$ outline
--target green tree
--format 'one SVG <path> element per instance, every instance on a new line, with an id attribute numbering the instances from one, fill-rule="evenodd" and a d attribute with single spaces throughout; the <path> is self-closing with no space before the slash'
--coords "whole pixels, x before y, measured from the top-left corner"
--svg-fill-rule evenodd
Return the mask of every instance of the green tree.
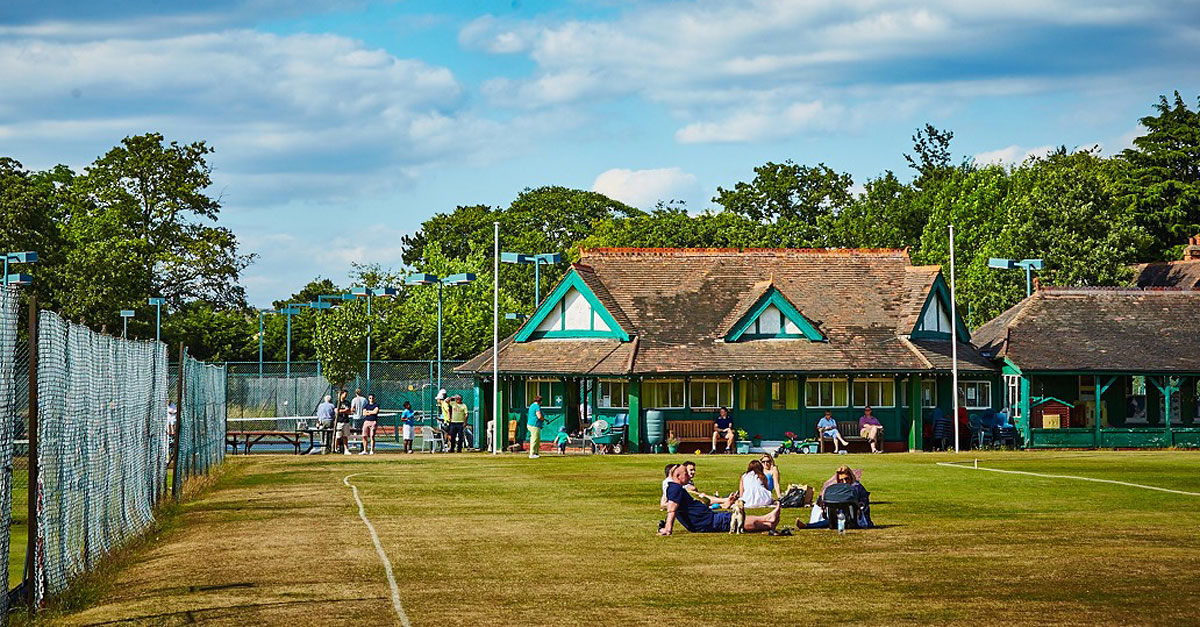
<path id="1" fill-rule="evenodd" d="M 202 301 L 194 301 L 185 304 L 163 319 L 162 337 L 171 347 L 181 341 L 187 346 L 191 356 L 197 359 L 216 362 L 231 361 L 252 361 L 257 359 L 257 314 L 247 310 L 220 309 Z"/>
<path id="2" fill-rule="evenodd" d="M 781 164 L 769 162 L 754 169 L 755 179 L 749 183 L 737 182 L 732 189 L 719 188 L 712 201 L 727 211 L 739 214 L 756 221 L 796 221 L 811 228 L 805 236 L 815 243 L 819 240 L 818 226 L 828 217 L 841 211 L 852 202 L 851 188 L 854 182 L 849 174 L 836 172 L 822 163 L 814 167 L 799 165 L 789 160 Z"/>
<path id="3" fill-rule="evenodd" d="M 899 180 L 890 170 L 881 177 L 867 181 L 864 192 L 858 196 L 852 204 L 840 212 L 833 221 L 830 238 L 832 245 L 854 248 L 919 248 L 921 238 L 928 220 L 928 207 L 919 201 L 920 192 Z"/>
<path id="4" fill-rule="evenodd" d="M 1154 238 L 1147 253 L 1152 260 L 1177 260 L 1188 236 L 1200 234 L 1200 98 L 1197 111 L 1191 111 L 1177 90 L 1172 101 L 1163 96 L 1154 107 L 1158 114 L 1141 118 L 1140 122 L 1147 132 L 1134 140 L 1134 147 L 1123 152 L 1122 156 L 1130 165 L 1125 191 L 1140 222 Z"/>
<path id="5" fill-rule="evenodd" d="M 213 150 L 202 141 L 190 144 L 164 143 L 163 135 L 151 133 L 127 138 L 72 180 L 69 209 L 64 229 L 70 248 L 66 259 L 64 309 L 69 314 L 95 322 L 116 323 L 118 309 L 142 306 L 148 296 L 164 296 L 173 309 L 195 299 L 224 307 L 244 307 L 244 290 L 238 283 L 240 273 L 254 257 L 237 253 L 237 240 L 230 230 L 214 225 L 221 205 L 205 191 L 211 186 L 211 168 L 205 157 Z"/>
<path id="6" fill-rule="evenodd" d="M 323 312 L 316 317 L 312 341 L 317 357 L 321 362 L 323 376 L 336 388 L 340 388 L 357 375 L 366 357 L 367 317 L 365 303 L 358 301 L 348 301 L 339 307 Z"/>
<path id="7" fill-rule="evenodd" d="M 63 165 L 46 172 L 28 172 L 18 161 L 0 156 L 0 252 L 36 251 L 39 255 L 38 265 L 13 267 L 10 271 L 27 273 L 36 276 L 33 285 L 21 291 L 35 293 L 42 307 L 54 309 L 59 307 L 58 299 L 62 286 L 63 261 L 67 253 L 65 240 L 61 227 L 63 219 L 62 187 L 70 184 L 73 173 Z"/>

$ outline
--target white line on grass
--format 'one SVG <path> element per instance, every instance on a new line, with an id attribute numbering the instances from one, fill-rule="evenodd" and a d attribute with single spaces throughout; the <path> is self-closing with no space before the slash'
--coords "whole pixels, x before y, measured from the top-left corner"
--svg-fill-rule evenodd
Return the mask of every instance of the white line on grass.
<path id="1" fill-rule="evenodd" d="M 1068 479 L 1112 484 L 1170 493 L 1193 496 L 1200 496 L 1200 493 L 1183 491 L 1113 480 L 1077 476 L 1046 474 L 1023 471 L 1005 470 L 966 465 L 969 462 L 936 462 L 940 466 L 981 470 L 1009 474 L 1014 474 L 1056 479 Z"/>
<path id="2" fill-rule="evenodd" d="M 377 533 L 373 525 L 367 517 L 365 513 L 364 505 L 359 495 L 357 487 L 350 483 L 348 479 L 364 473 L 355 473 L 344 477 L 343 483 L 352 489 L 354 498 L 358 506 L 358 514 L 368 529 L 378 555 L 382 561 L 390 588 L 394 610 L 404 627 L 411 627 L 411 624 L 402 606 L 397 583 L 394 577 L 392 565 L 382 546 Z"/>

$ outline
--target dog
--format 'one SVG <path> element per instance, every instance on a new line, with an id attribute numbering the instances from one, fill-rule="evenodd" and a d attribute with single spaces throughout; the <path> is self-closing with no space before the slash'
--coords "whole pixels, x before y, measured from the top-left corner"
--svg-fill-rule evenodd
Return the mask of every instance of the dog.
<path id="1" fill-rule="evenodd" d="M 745 510 L 744 501 L 739 499 L 733 504 L 729 534 L 743 534 L 745 529 L 745 521 L 746 517 Z"/>

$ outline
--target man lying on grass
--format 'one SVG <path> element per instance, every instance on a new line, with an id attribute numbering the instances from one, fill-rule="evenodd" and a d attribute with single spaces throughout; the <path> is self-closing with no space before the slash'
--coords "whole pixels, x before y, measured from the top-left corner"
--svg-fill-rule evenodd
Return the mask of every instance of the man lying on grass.
<path id="1" fill-rule="evenodd" d="M 715 512 L 707 505 L 691 497 L 682 485 L 688 481 L 688 470 L 682 465 L 676 467 L 672 472 L 673 481 L 667 484 L 667 519 L 658 531 L 659 535 L 671 535 L 676 521 L 689 531 L 694 533 L 715 532 L 729 533 L 732 512 Z M 745 532 L 763 531 L 770 532 L 777 526 L 780 516 L 780 507 L 777 502 L 774 509 L 767 515 L 746 515 L 745 520 Z"/>

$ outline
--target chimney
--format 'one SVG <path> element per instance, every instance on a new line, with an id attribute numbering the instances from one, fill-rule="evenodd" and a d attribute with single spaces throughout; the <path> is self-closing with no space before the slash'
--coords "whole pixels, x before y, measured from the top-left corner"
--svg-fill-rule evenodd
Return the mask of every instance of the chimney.
<path id="1" fill-rule="evenodd" d="M 1189 245 L 1184 247 L 1183 254 L 1183 260 L 1188 261 L 1200 261 L 1200 235 L 1197 235 L 1189 238 Z"/>
<path id="2" fill-rule="evenodd" d="M 1041 289 L 1039 277 L 1033 277 L 1032 282 L 1032 291 L 1037 293 Z"/>

